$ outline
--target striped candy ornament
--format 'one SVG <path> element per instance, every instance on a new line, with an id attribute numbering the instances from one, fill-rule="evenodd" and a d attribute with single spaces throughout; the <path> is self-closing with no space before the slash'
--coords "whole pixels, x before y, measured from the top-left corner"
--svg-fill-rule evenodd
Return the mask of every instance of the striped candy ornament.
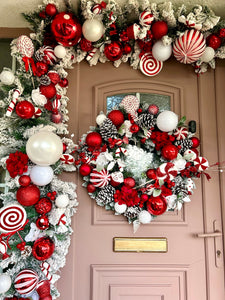
<path id="1" fill-rule="evenodd" d="M 174 132 L 173 134 L 176 138 L 178 140 L 182 140 L 186 138 L 188 134 L 188 132 L 187 128 L 183 127 L 178 127 Z"/>
<path id="2" fill-rule="evenodd" d="M 72 155 L 68 154 L 63 154 L 60 158 L 61 161 L 65 164 L 71 165 L 72 164 L 75 162 L 75 159 Z"/>
<path id="3" fill-rule="evenodd" d="M 92 10 L 93 14 L 97 15 L 101 13 L 102 11 L 102 6 L 99 4 L 95 4 L 92 8 Z"/>
<path id="4" fill-rule="evenodd" d="M 141 58 L 139 66 L 142 73 L 147 76 L 154 76 L 158 74 L 161 70 L 163 66 L 163 62 L 161 61 L 156 60 L 152 55 L 151 53 L 145 53 Z"/>
<path id="5" fill-rule="evenodd" d="M 25 209 L 20 205 L 15 204 L 11 204 L 3 207 L 0 209 L 0 231 L 5 232 L 3 233 L 8 233 L 12 232 L 17 231 L 25 225 L 27 219 L 27 215 Z"/>
<path id="6" fill-rule="evenodd" d="M 20 96 L 21 92 L 20 90 L 16 89 L 13 93 L 11 102 L 10 103 L 7 109 L 6 114 L 7 117 L 11 116 L 12 113 L 14 109 L 19 96 Z"/>
<path id="7" fill-rule="evenodd" d="M 34 270 L 30 269 L 25 269 L 20 272 L 17 275 L 14 282 L 14 286 L 16 290 L 19 294 L 24 295 L 28 294 L 35 290 L 36 287 L 38 283 L 39 277 L 38 279 L 38 275 Z"/>
<path id="8" fill-rule="evenodd" d="M 5 258 L 9 257 L 7 253 L 7 251 L 8 247 L 6 242 L 4 241 L 0 241 L 0 254 L 2 255 L 2 259 L 7 259 Z"/>
<path id="9" fill-rule="evenodd" d="M 50 273 L 50 264 L 47 262 L 42 262 L 40 266 L 41 268 L 41 270 L 48 280 L 51 281 L 52 279 L 52 275 Z"/>
<path id="10" fill-rule="evenodd" d="M 142 26 L 150 26 L 152 23 L 154 19 L 154 15 L 150 12 L 149 11 L 145 11 L 141 13 L 139 17 L 139 21 Z"/>
<path id="11" fill-rule="evenodd" d="M 111 177 L 110 176 L 107 170 L 104 169 L 99 172 L 95 169 L 94 169 L 90 175 L 90 182 L 96 187 L 102 188 L 106 186 L 109 182 Z"/>
<path id="12" fill-rule="evenodd" d="M 97 48 L 95 48 L 89 52 L 86 58 L 87 61 L 90 61 L 93 57 L 97 51 Z"/>
<path id="13" fill-rule="evenodd" d="M 207 169 L 208 169 L 209 165 L 209 164 L 208 160 L 203 157 L 198 157 L 194 160 L 194 164 L 198 169 L 198 171 L 203 171 Z"/>
<path id="14" fill-rule="evenodd" d="M 160 180 L 166 181 L 174 179 L 177 175 L 178 173 L 177 169 L 173 163 L 167 162 L 169 163 L 164 163 L 160 165 L 156 171 L 156 175 L 159 180 L 162 179 Z"/>
<path id="15" fill-rule="evenodd" d="M 56 98 L 52 103 L 52 106 L 53 110 L 58 110 L 60 108 L 61 104 L 60 100 Z"/>
<path id="16" fill-rule="evenodd" d="M 53 48 L 52 48 L 49 46 L 43 46 L 36 51 L 35 56 L 38 61 L 41 61 L 48 64 L 53 65 L 57 60 L 56 56 L 55 56 Z"/>
<path id="17" fill-rule="evenodd" d="M 190 64 L 196 61 L 201 57 L 205 50 L 206 44 L 205 38 L 204 38 L 203 34 L 199 31 L 193 29 L 191 30 L 186 30 L 183 35 L 176 39 L 173 46 L 173 53 L 176 59 L 180 62 L 186 64 Z"/>

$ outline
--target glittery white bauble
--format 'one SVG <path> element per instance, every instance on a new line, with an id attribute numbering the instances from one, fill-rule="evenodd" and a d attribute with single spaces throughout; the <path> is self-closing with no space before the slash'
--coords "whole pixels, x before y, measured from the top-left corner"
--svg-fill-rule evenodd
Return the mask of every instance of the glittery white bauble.
<path id="1" fill-rule="evenodd" d="M 122 214 L 126 211 L 127 207 L 127 205 L 125 204 L 121 204 L 121 205 L 117 202 L 116 202 L 114 207 L 116 212 L 120 214 Z"/>
<path id="2" fill-rule="evenodd" d="M 202 56 L 201 55 L 200 60 L 203 62 L 207 62 L 205 63 L 209 62 L 214 58 L 215 54 L 215 50 L 211 47 L 206 47 L 204 52 Z"/>
<path id="3" fill-rule="evenodd" d="M 96 122 L 99 126 L 103 123 L 106 118 L 107 118 L 105 114 L 102 113 L 100 114 L 96 117 Z"/>
<path id="4" fill-rule="evenodd" d="M 57 196 L 56 200 L 55 201 L 55 205 L 59 208 L 64 208 L 68 206 L 69 202 L 69 197 L 66 195 L 65 194 Z"/>
<path id="5" fill-rule="evenodd" d="M 61 45 L 57 45 L 54 49 L 54 53 L 56 57 L 60 58 L 64 58 L 66 55 L 66 51 L 65 47 Z"/>
<path id="6" fill-rule="evenodd" d="M 144 211 L 141 211 L 138 217 L 140 223 L 145 224 L 147 224 L 151 222 L 152 218 L 151 214 L 146 210 L 142 210 Z"/>
<path id="7" fill-rule="evenodd" d="M 90 19 L 88 20 L 87 20 L 83 23 L 82 30 L 84 36 L 88 41 L 95 42 L 99 40 L 102 36 L 103 35 L 105 30 L 104 26 L 102 22 L 97 20 L 98 19 Z"/>
<path id="8" fill-rule="evenodd" d="M 170 58 L 170 57 L 172 53 L 172 46 L 170 45 L 164 45 L 162 41 L 160 40 L 153 45 L 152 49 L 152 53 L 153 57 L 159 61 L 165 61 Z"/>
<path id="9" fill-rule="evenodd" d="M 0 75 L 0 80 L 3 84 L 8 85 L 14 84 L 13 83 L 15 79 L 15 77 L 12 71 L 10 70 L 3 70 Z"/>
<path id="10" fill-rule="evenodd" d="M 160 113 L 157 118 L 157 126 L 160 130 L 164 132 L 168 132 L 173 130 L 177 127 L 178 121 L 178 117 L 174 112 L 170 111 L 164 111 Z"/>
<path id="11" fill-rule="evenodd" d="M 52 181 L 54 173 L 52 168 L 49 166 L 41 166 L 35 165 L 37 166 L 32 167 L 30 174 L 31 181 L 36 185 L 40 186 L 44 186 L 48 184 Z"/>
<path id="12" fill-rule="evenodd" d="M 0 294 L 6 293 L 10 288 L 12 283 L 11 278 L 9 275 L 5 274 L 0 274 Z"/>

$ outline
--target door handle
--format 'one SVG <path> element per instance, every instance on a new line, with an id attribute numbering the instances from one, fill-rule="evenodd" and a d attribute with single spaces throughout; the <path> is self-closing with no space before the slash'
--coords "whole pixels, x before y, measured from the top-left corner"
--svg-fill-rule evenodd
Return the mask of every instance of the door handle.
<path id="1" fill-rule="evenodd" d="M 197 234 L 197 237 L 200 238 L 211 238 L 220 237 L 222 236 L 222 232 L 221 232 L 217 230 L 218 231 L 215 231 L 211 233 L 203 233 Z"/>

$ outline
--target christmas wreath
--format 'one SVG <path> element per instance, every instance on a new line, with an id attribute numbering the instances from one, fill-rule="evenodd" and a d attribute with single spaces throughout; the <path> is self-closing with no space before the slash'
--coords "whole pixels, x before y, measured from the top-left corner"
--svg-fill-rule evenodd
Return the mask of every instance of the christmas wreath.
<path id="1" fill-rule="evenodd" d="M 108 210 L 114 210 L 116 215 L 121 214 L 137 227 L 141 224 L 146 224 L 156 217 L 169 210 L 181 209 L 184 202 L 188 202 L 195 186 L 192 178 L 199 178 L 203 173 L 209 178 L 205 171 L 209 165 L 207 160 L 199 155 L 197 148 L 200 142 L 198 138 L 194 136 L 195 129 L 193 125 L 189 129 L 184 125 L 185 117 L 178 122 L 178 116 L 172 111 L 160 111 L 156 104 L 140 104 L 138 97 L 131 95 L 126 95 L 119 106 L 106 115 L 102 114 L 98 115 L 96 119 L 98 126 L 93 128 L 91 132 L 82 136 L 79 142 L 78 153 L 79 157 L 76 161 L 80 173 L 83 177 L 85 186 L 89 194 L 99 206 L 103 206 Z"/>

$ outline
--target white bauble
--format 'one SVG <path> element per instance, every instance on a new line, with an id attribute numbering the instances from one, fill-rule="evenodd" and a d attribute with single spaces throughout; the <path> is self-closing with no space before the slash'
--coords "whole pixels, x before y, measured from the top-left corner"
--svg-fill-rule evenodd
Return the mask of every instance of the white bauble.
<path id="1" fill-rule="evenodd" d="M 29 158 L 32 162 L 40 166 L 46 166 L 51 165 L 57 162 L 60 158 L 63 152 L 63 144 L 60 138 L 60 137 L 53 133 L 48 131 L 41 131 L 37 133 L 36 133 L 29 138 L 26 145 L 26 151 Z"/>
<path id="2" fill-rule="evenodd" d="M 145 224 L 147 224 L 151 222 L 152 218 L 151 214 L 146 210 L 142 210 L 139 215 L 138 218 L 140 223 Z"/>
<path id="3" fill-rule="evenodd" d="M 103 35 L 105 30 L 104 26 L 102 22 L 96 19 L 89 19 L 91 20 L 87 20 L 83 23 L 82 30 L 84 36 L 88 41 L 95 42 L 99 40 L 102 36 Z"/>
<path id="4" fill-rule="evenodd" d="M 41 166 L 35 165 L 37 166 L 32 167 L 30 174 L 30 177 L 32 181 L 35 185 L 42 186 L 44 186 L 48 184 L 52 181 L 54 173 L 52 168 L 49 166 Z"/>
<path id="5" fill-rule="evenodd" d="M 61 45 L 57 45 L 54 49 L 54 53 L 57 58 L 61 58 L 61 59 L 65 57 L 66 55 L 66 49 L 65 47 Z"/>
<path id="6" fill-rule="evenodd" d="M 10 70 L 3 70 L 0 75 L 0 80 L 3 84 L 8 85 L 14 84 L 13 83 L 15 79 L 15 77 L 12 71 Z"/>
<path id="7" fill-rule="evenodd" d="M 173 161 L 174 164 L 178 171 L 180 171 L 184 169 L 185 169 L 186 164 L 186 160 L 182 158 L 178 159 L 177 159 Z"/>
<path id="8" fill-rule="evenodd" d="M 208 63 L 209 62 L 214 58 L 215 54 L 215 50 L 211 47 L 206 47 L 204 52 L 200 58 L 201 61 L 204 62 Z"/>
<path id="9" fill-rule="evenodd" d="M 59 208 L 63 208 L 67 207 L 69 203 L 69 199 L 68 195 L 62 194 L 64 195 L 61 195 L 57 196 L 56 200 L 55 201 L 55 205 Z"/>
<path id="10" fill-rule="evenodd" d="M 107 118 L 105 114 L 102 113 L 100 114 L 96 117 L 96 122 L 99 126 L 103 123 L 106 118 Z"/>
<path id="11" fill-rule="evenodd" d="M 170 111 L 164 111 L 160 113 L 157 118 L 157 126 L 160 130 L 164 132 L 168 132 L 173 130 L 177 127 L 178 121 L 178 117 L 174 112 Z"/>
<path id="12" fill-rule="evenodd" d="M 170 57 L 172 53 L 172 46 L 170 45 L 164 45 L 162 41 L 160 40 L 153 45 L 152 50 L 152 54 L 155 59 L 161 61 L 165 61 L 170 58 Z"/>
<path id="13" fill-rule="evenodd" d="M 10 288 L 11 287 L 12 281 L 10 276 L 6 274 L 0 274 L 0 294 L 3 294 L 7 292 Z"/>
<path id="14" fill-rule="evenodd" d="M 126 210 L 127 209 L 127 205 L 125 204 L 121 204 L 121 205 L 117 202 L 116 202 L 114 207 L 115 211 L 119 214 L 123 214 Z"/>

